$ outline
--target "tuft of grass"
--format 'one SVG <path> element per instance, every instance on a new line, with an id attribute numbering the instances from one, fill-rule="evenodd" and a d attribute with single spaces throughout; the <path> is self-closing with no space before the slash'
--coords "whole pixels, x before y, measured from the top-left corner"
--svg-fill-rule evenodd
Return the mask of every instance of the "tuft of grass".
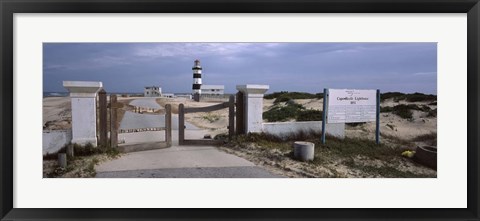
<path id="1" fill-rule="evenodd" d="M 344 123 L 347 125 L 353 127 L 362 126 L 366 124 L 366 122 L 358 122 L 356 123 Z"/>
<path id="2" fill-rule="evenodd" d="M 99 160 L 97 158 L 93 158 L 89 163 L 87 167 L 84 171 L 85 172 L 91 176 L 89 177 L 94 177 L 96 174 L 95 166 L 99 163 Z"/>
<path id="3" fill-rule="evenodd" d="M 386 165 L 380 166 L 365 165 L 360 163 L 356 163 L 353 159 L 350 160 L 344 161 L 344 164 L 350 168 L 353 169 L 359 170 L 365 173 L 370 174 L 376 176 L 380 175 L 378 176 L 389 178 L 423 178 L 427 176 L 423 174 L 417 174 L 407 171 L 401 171 L 394 167 Z"/>
<path id="4" fill-rule="evenodd" d="M 315 145 L 315 157 L 324 158 L 329 155 L 335 155 L 338 157 L 347 157 L 364 156 L 376 159 L 391 160 L 392 157 L 398 157 L 401 152 L 399 149 L 383 144 L 377 145 L 374 140 L 354 138 L 346 138 L 342 139 L 327 135 L 326 144 L 322 144 L 321 139 L 321 134 L 312 132 L 305 132 L 301 132 L 295 133 L 281 137 L 263 133 L 255 134 L 257 133 L 250 133 L 246 135 L 237 135 L 229 145 L 236 145 L 246 147 L 250 143 L 254 143 L 263 148 L 276 148 L 285 151 L 292 150 L 293 143 L 296 141 L 304 141 L 313 142 Z"/>
<path id="5" fill-rule="evenodd" d="M 261 148 L 265 148 L 267 149 L 274 148 L 278 149 L 283 150 L 291 149 L 290 145 L 278 137 L 269 134 L 261 133 L 247 133 L 249 134 L 235 136 L 233 140 L 229 144 L 230 146 L 234 146 L 247 147 L 250 143 L 254 143 Z"/>
<path id="6" fill-rule="evenodd" d="M 234 137 L 233 141 L 226 144 L 228 146 L 245 150 L 249 154 L 251 154 L 266 158 L 280 165 L 287 163 L 287 159 L 293 159 L 293 143 L 296 141 L 302 141 L 313 142 L 315 145 L 314 160 L 309 162 L 302 162 L 300 168 L 326 168 L 330 174 L 326 177 L 345 177 L 345 174 L 336 170 L 337 166 L 347 167 L 351 171 L 365 177 L 429 177 L 435 175 L 429 174 L 417 173 L 405 171 L 398 169 L 399 161 L 405 161 L 401 154 L 404 150 L 397 143 L 393 144 L 383 143 L 378 145 L 372 140 L 357 138 L 349 138 L 341 139 L 327 135 L 326 145 L 321 143 L 321 134 L 310 131 L 292 134 L 285 136 L 279 137 L 263 133 L 257 134 L 238 135 Z"/>
<path id="7" fill-rule="evenodd" d="M 67 146 L 72 145 L 70 144 L 65 144 L 64 146 L 57 151 L 52 153 L 48 153 L 43 156 L 43 159 L 46 160 L 57 160 L 58 158 L 58 153 L 66 153 Z"/>
<path id="8" fill-rule="evenodd" d="M 75 168 L 71 165 L 69 163 L 66 168 L 63 168 L 59 166 L 55 167 L 56 168 L 52 171 L 46 174 L 47 179 L 48 178 L 52 178 L 59 177 L 73 170 Z"/>
<path id="9" fill-rule="evenodd" d="M 219 120 L 220 119 L 220 115 L 216 114 L 208 113 L 202 117 L 204 119 L 210 122 L 211 123 L 212 123 Z"/>
<path id="10" fill-rule="evenodd" d="M 45 176 L 50 178 L 61 177 L 67 173 L 74 172 L 72 176 L 83 177 L 94 177 L 96 174 L 95 165 L 99 163 L 98 157 L 101 157 L 100 154 L 104 154 L 110 158 L 117 158 L 121 153 L 115 148 L 111 148 L 109 145 L 105 146 L 99 146 L 95 147 L 91 144 L 81 145 L 73 144 L 74 152 L 74 157 L 67 157 L 68 162 L 67 164 L 67 168 L 61 168 L 57 166 L 52 170 L 44 168 L 44 172 Z M 59 152 L 61 151 L 65 152 L 67 145 L 65 145 L 60 151 L 54 154 L 48 154 L 44 156 L 44 160 L 56 160 Z"/>
<path id="11" fill-rule="evenodd" d="M 368 157 L 372 159 L 377 159 L 382 160 L 389 161 L 393 158 L 398 156 L 398 154 L 402 152 L 396 148 L 382 143 L 378 144 L 373 140 L 354 138 L 347 138 L 341 139 L 334 137 L 328 136 L 325 145 L 321 143 L 320 139 L 315 140 L 315 145 L 320 151 L 324 150 L 328 150 L 332 154 L 339 156 L 337 157 L 349 158 L 357 156 L 363 156 Z"/>

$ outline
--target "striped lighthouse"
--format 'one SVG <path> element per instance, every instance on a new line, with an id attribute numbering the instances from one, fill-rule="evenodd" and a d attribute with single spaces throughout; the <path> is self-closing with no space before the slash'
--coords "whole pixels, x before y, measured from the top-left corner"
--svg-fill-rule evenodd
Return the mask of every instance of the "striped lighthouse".
<path id="1" fill-rule="evenodd" d="M 194 61 L 194 66 L 192 67 L 193 73 L 193 84 L 192 88 L 193 92 L 193 95 L 198 94 L 198 97 L 201 93 L 201 86 L 202 82 L 201 77 L 202 67 L 200 66 L 200 62 L 198 59 Z"/>

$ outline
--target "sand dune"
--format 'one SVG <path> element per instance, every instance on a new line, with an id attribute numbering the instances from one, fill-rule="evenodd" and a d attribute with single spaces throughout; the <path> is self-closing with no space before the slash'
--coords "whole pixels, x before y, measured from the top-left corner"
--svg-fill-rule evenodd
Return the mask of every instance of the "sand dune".
<path id="1" fill-rule="evenodd" d="M 392 113 L 381 113 L 380 129 L 382 134 L 404 140 L 409 140 L 421 135 L 430 134 L 436 134 L 437 130 L 437 117 L 428 117 L 426 112 L 413 110 L 413 119 L 404 119 Z M 44 129 L 54 130 L 71 128 L 71 117 L 70 98 L 66 97 L 49 97 L 43 99 L 43 119 Z M 185 120 L 198 127 L 209 130 L 212 136 L 222 133 L 227 133 L 228 119 L 228 108 L 206 113 L 190 113 L 185 115 Z M 195 102 L 182 98 L 156 98 L 157 103 L 163 106 L 167 104 L 172 104 L 172 113 L 178 113 L 178 106 L 181 102 L 187 107 L 203 107 L 218 104 L 218 102 Z M 375 122 L 370 122 L 365 124 L 356 126 L 346 126 L 346 137 L 353 137 L 374 138 L 375 134 Z M 296 99 L 295 102 L 302 105 L 308 109 L 323 110 L 323 99 Z M 433 109 L 436 108 L 436 105 L 429 105 L 429 102 L 409 102 L 403 101 L 395 102 L 391 99 L 381 103 L 381 107 L 394 106 L 400 104 L 409 104 L 426 105 Z M 263 110 L 265 111 L 272 108 L 274 99 L 264 99 L 264 105 Z M 126 98 L 118 97 L 120 102 L 128 104 L 135 98 Z"/>

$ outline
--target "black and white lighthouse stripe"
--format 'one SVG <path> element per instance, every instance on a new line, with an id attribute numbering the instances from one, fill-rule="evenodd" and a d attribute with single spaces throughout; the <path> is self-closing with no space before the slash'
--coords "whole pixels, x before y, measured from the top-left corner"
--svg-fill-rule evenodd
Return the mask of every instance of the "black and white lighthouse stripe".
<path id="1" fill-rule="evenodd" d="M 195 60 L 194 62 L 194 66 L 192 67 L 193 73 L 193 84 L 192 88 L 193 90 L 193 94 L 197 94 L 195 93 L 201 94 L 201 83 L 202 85 L 201 77 L 202 67 L 200 66 L 200 62 L 199 60 Z"/>

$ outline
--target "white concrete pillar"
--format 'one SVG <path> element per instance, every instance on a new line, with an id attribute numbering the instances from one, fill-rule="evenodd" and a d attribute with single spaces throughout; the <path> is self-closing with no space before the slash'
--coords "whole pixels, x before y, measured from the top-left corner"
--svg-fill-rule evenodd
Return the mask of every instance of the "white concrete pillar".
<path id="1" fill-rule="evenodd" d="M 82 145 L 90 143 L 94 146 L 97 146 L 96 128 L 96 99 L 97 93 L 101 90 L 102 86 L 102 82 L 69 81 L 64 81 L 63 86 L 70 92 L 72 113 L 72 143 L 76 143 Z"/>
<path id="2" fill-rule="evenodd" d="M 247 132 L 258 132 L 256 133 L 262 132 L 263 128 L 263 99 L 265 92 L 269 89 L 269 85 L 254 85 L 248 84 L 246 85 L 237 85 L 237 90 L 241 91 L 244 95 L 244 111 L 245 115 L 244 122 L 245 131 Z"/>

